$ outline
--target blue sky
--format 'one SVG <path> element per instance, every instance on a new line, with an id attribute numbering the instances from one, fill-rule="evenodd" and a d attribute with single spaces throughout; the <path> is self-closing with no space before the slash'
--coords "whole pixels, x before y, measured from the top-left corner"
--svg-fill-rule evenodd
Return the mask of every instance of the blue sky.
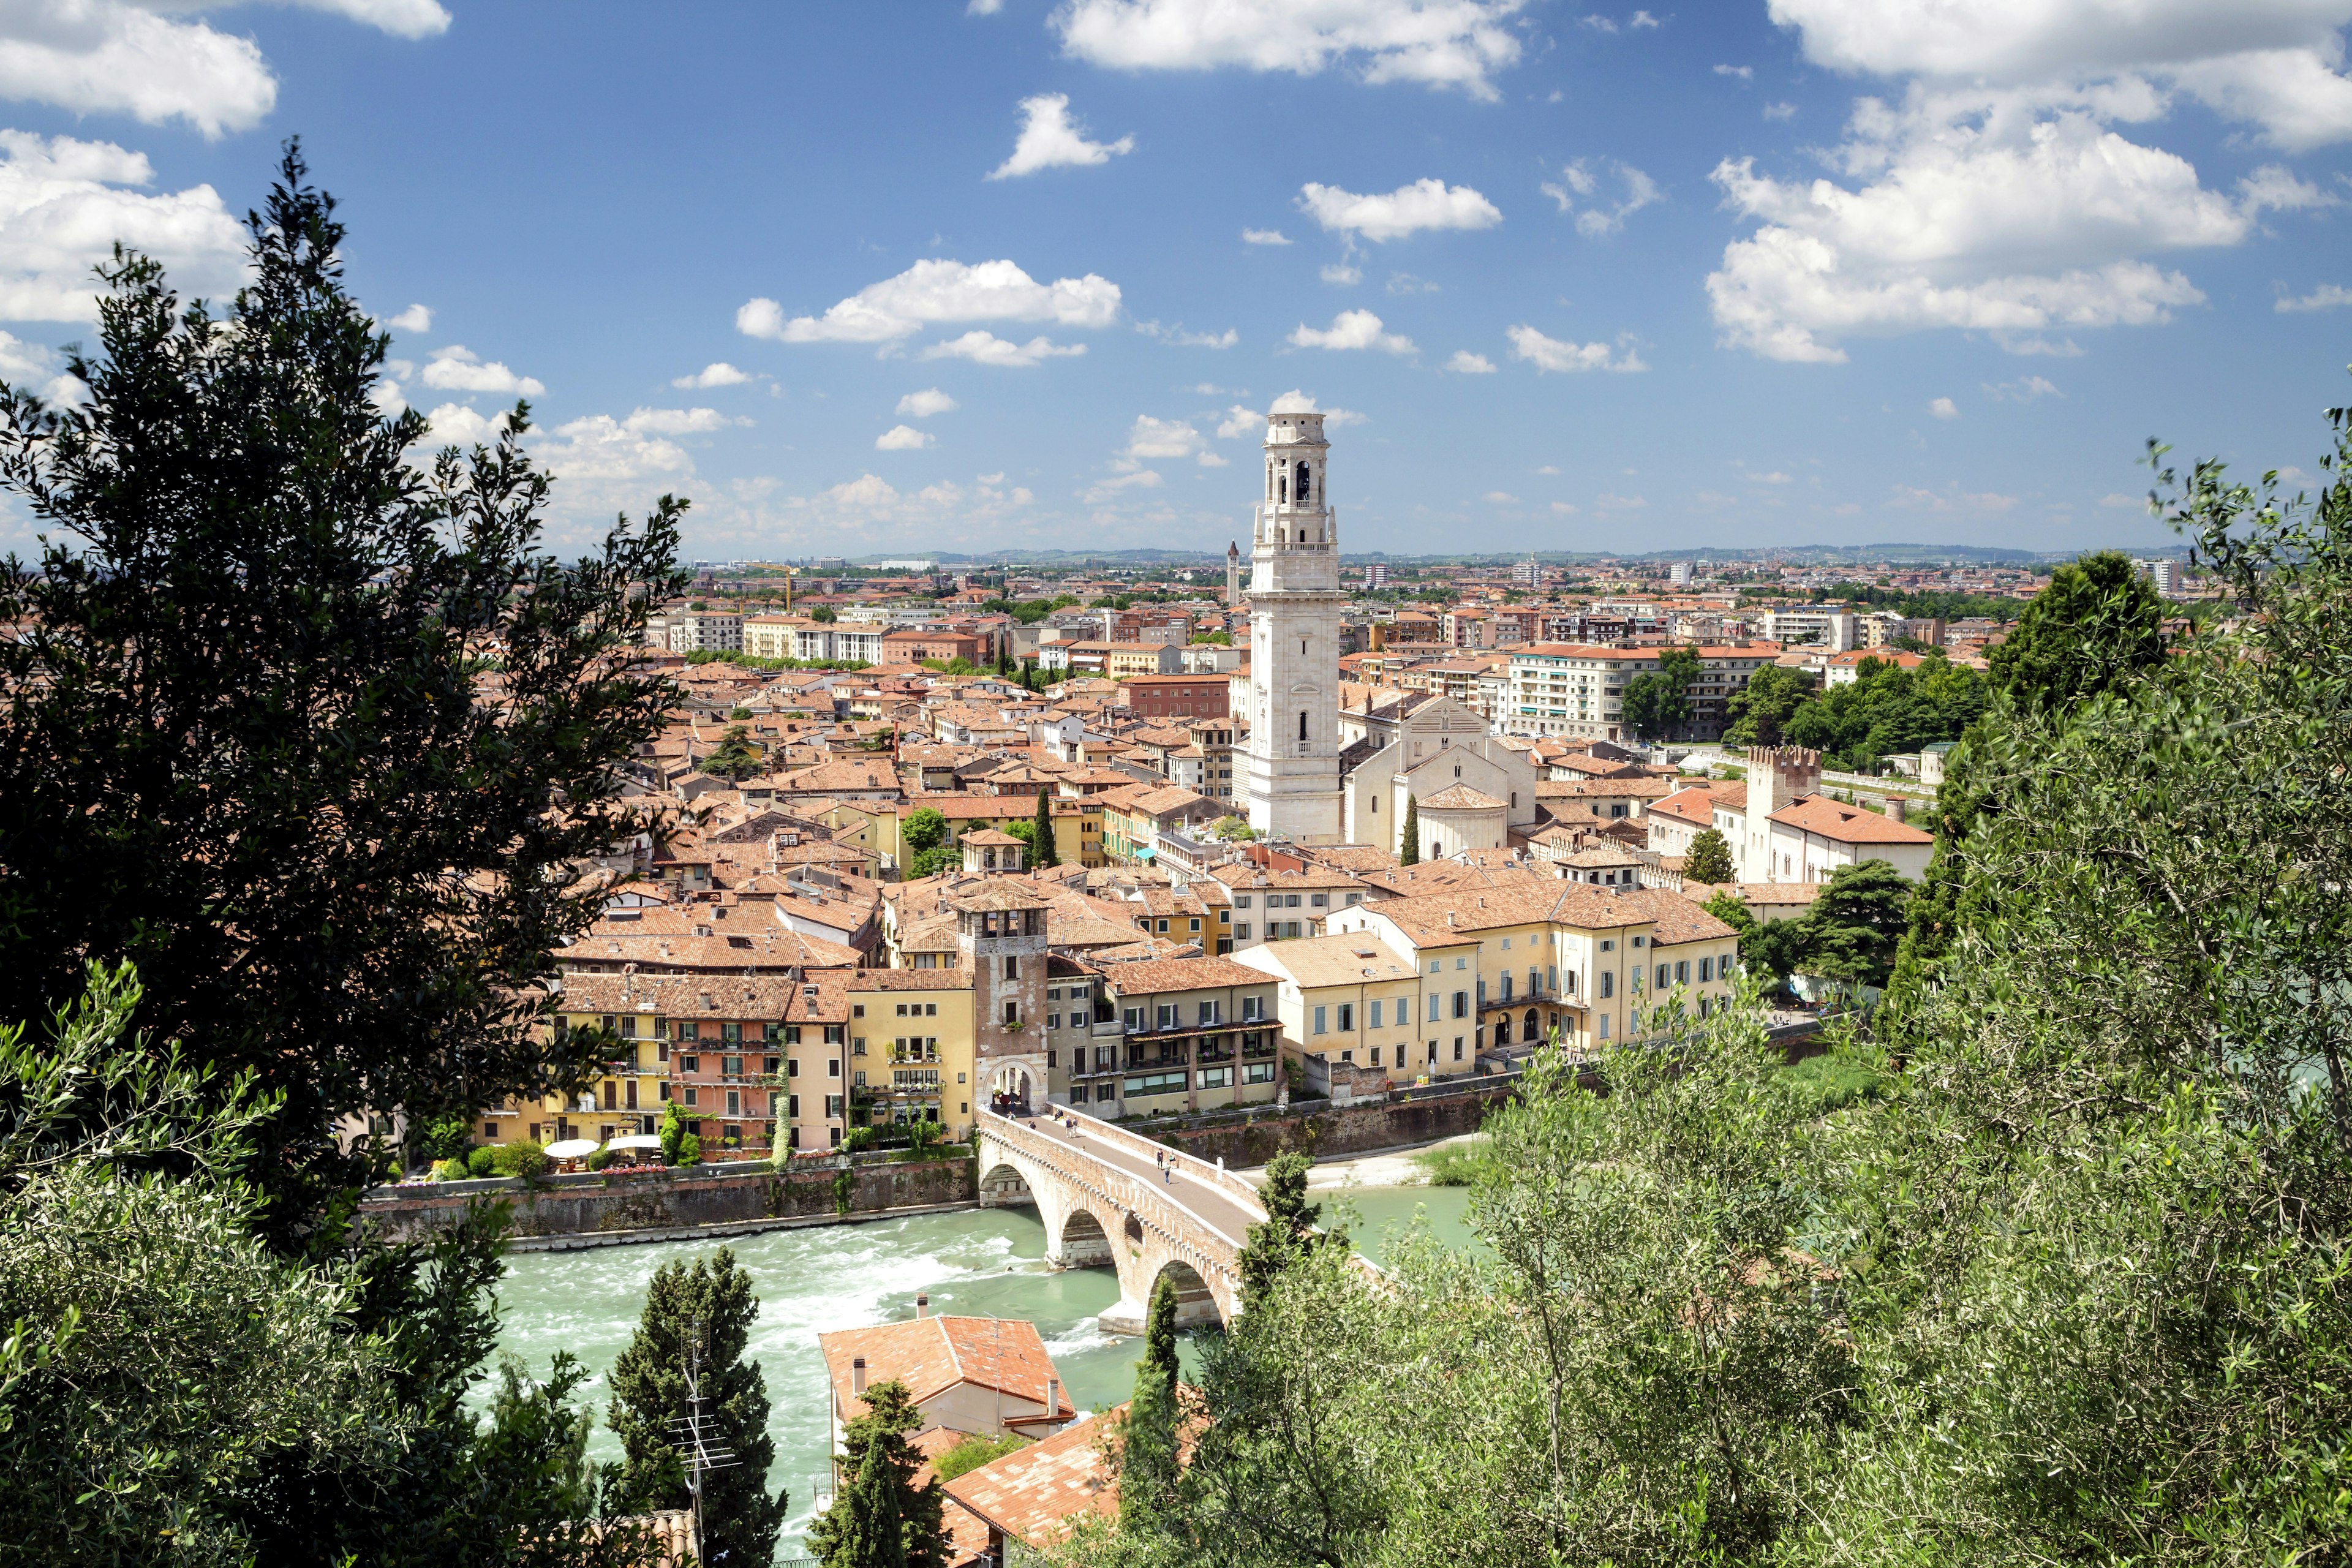
<path id="1" fill-rule="evenodd" d="M 116 233 L 157 252 L 196 290 L 234 286 L 237 215 L 260 197 L 279 139 L 297 132 L 351 225 L 353 289 L 396 330 L 397 392 L 450 439 L 476 437 L 523 390 L 560 491 L 559 541 L 667 489 L 693 498 L 688 550 L 710 557 L 1223 543 L 1246 530 L 1258 413 L 1287 395 L 1335 410 L 1333 494 L 1349 551 L 1647 550 L 1904 540 L 2057 548 L 2169 542 L 2137 506 L 2148 436 L 2252 468 L 2314 464 L 2323 407 L 2352 394 L 2352 84 L 2342 72 L 2352 0 L 1739 1 L 1650 11 L 1542 0 L 1077 0 L 652 6 L 375 0 L 237 5 L 41 0 L 0 18 L 0 376 L 39 384 L 57 375 L 56 346 L 88 336 L 87 265 Z M 20 514 L 0 519 L 0 548 L 30 542 Z"/>

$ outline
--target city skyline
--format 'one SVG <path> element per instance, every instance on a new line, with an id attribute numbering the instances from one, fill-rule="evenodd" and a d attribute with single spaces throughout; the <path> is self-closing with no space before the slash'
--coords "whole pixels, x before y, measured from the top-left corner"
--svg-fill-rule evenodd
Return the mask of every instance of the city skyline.
<path id="1" fill-rule="evenodd" d="M 436 416 L 436 438 L 478 437 L 518 395 L 535 405 L 534 450 L 558 477 L 558 546 L 667 489 L 693 498 L 686 550 L 709 559 L 1167 546 L 1213 553 L 1246 528 L 1260 417 L 1286 397 L 1324 409 L 1351 454 L 1337 505 L 1349 554 L 1690 552 L 1906 541 L 2052 551 L 2114 544 L 2147 555 L 2179 542 L 2141 510 L 2147 437 L 2307 484 L 2298 432 L 2312 407 L 2340 400 L 2351 292 L 2338 260 L 2352 121 L 2337 5 L 2242 5 L 2218 42 L 2191 5 L 2154 5 L 2121 27 L 2091 0 L 2008 7 L 1959 38 L 1843 0 L 1779 0 L 1679 11 L 1470 0 L 1418 13 L 1396 0 L 1265 8 L 1242 25 L 1193 0 L 1000 1 L 805 12 L 538 10 L 414 0 L 321 0 L 292 6 L 100 7 L 79 30 L 1 25 L 0 376 L 54 386 L 63 344 L 92 340 L 86 270 L 115 236 L 158 253 L 191 292 L 234 286 L 239 212 L 258 202 L 279 139 L 297 133 L 352 226 L 350 280 L 394 333 L 396 396 Z M 19 508 L 0 516 L 0 549 L 28 550 L 35 526 Z"/>

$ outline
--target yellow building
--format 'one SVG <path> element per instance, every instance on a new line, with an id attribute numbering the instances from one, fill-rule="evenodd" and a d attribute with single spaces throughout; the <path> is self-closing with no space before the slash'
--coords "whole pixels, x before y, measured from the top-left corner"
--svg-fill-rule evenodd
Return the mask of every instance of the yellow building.
<path id="1" fill-rule="evenodd" d="M 971 1132 L 974 1100 L 975 1041 L 971 971 L 958 968 L 858 970 L 849 977 L 850 1125 L 898 1124 L 928 1119 L 943 1126 L 951 1139 L 961 1140 Z"/>
<path id="2" fill-rule="evenodd" d="M 1279 982 L 1276 999 L 1284 1040 L 1295 1056 L 1318 1063 L 1309 1077 L 1328 1077 L 1332 1064 L 1404 1084 L 1471 1071 L 1475 1068 L 1467 1019 L 1458 1026 L 1459 1054 L 1448 1055 L 1444 1041 L 1445 1030 L 1434 1022 L 1424 1032 L 1422 977 L 1413 962 L 1364 931 L 1305 938 L 1244 949 L 1234 955 L 1234 962 L 1264 972 Z"/>
<path id="3" fill-rule="evenodd" d="M 1418 1014 L 1423 1038 L 1439 1047 L 1441 1067 L 1452 1068 L 1457 1037 L 1471 1062 L 1482 1049 L 1545 1039 L 1555 1031 L 1570 1048 L 1585 1049 L 1643 1034 L 1657 1005 L 1677 993 L 1695 1013 L 1719 1007 L 1731 990 L 1738 933 L 1682 895 L 1660 889 L 1530 880 L 1528 884 L 1368 904 L 1333 915 L 1335 932 L 1365 932 L 1412 964 L 1423 993 Z"/>

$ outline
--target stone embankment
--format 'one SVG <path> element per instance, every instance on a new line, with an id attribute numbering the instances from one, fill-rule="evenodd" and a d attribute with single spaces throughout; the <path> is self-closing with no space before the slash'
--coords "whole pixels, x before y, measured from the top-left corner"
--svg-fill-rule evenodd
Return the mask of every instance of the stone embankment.
<path id="1" fill-rule="evenodd" d="M 532 1186 L 513 1178 L 375 1189 L 362 1202 L 360 1216 L 397 1240 L 413 1237 L 450 1222 L 478 1196 L 499 1197 L 512 1205 L 514 1248 L 532 1250 L 730 1236 L 807 1225 L 843 1223 L 973 1206 L 977 1199 L 975 1162 L 968 1155 L 916 1162 L 894 1162 L 885 1154 L 808 1161 L 781 1173 L 763 1163 L 724 1163 L 668 1170 L 578 1173 L 547 1178 Z M 845 1195 L 839 1179 L 849 1176 Z"/>
<path id="2" fill-rule="evenodd" d="M 1285 1152 L 1304 1152 L 1319 1160 L 1428 1144 L 1478 1131 L 1487 1113 L 1508 1100 L 1516 1090 L 1516 1078 L 1496 1078 L 1492 1087 L 1433 1094 L 1422 1092 L 1380 1103 L 1334 1107 L 1321 1100 L 1286 1114 L 1265 1107 L 1244 1120 L 1213 1121 L 1203 1118 L 1166 1124 L 1139 1124 L 1134 1131 L 1199 1158 L 1235 1168 L 1255 1168 Z"/>

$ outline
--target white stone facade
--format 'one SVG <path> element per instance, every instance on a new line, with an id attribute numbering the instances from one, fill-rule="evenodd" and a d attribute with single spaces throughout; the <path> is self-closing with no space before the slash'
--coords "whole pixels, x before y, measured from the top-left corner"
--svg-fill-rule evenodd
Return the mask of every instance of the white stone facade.
<path id="1" fill-rule="evenodd" d="M 1256 831 L 1302 843 L 1337 843 L 1342 832 L 1338 723 L 1339 634 L 1342 605 L 1334 510 L 1329 507 L 1323 416 L 1314 413 L 1271 414 L 1265 446 L 1263 495 L 1254 517 L 1249 719 L 1244 785 L 1249 825 Z"/>

